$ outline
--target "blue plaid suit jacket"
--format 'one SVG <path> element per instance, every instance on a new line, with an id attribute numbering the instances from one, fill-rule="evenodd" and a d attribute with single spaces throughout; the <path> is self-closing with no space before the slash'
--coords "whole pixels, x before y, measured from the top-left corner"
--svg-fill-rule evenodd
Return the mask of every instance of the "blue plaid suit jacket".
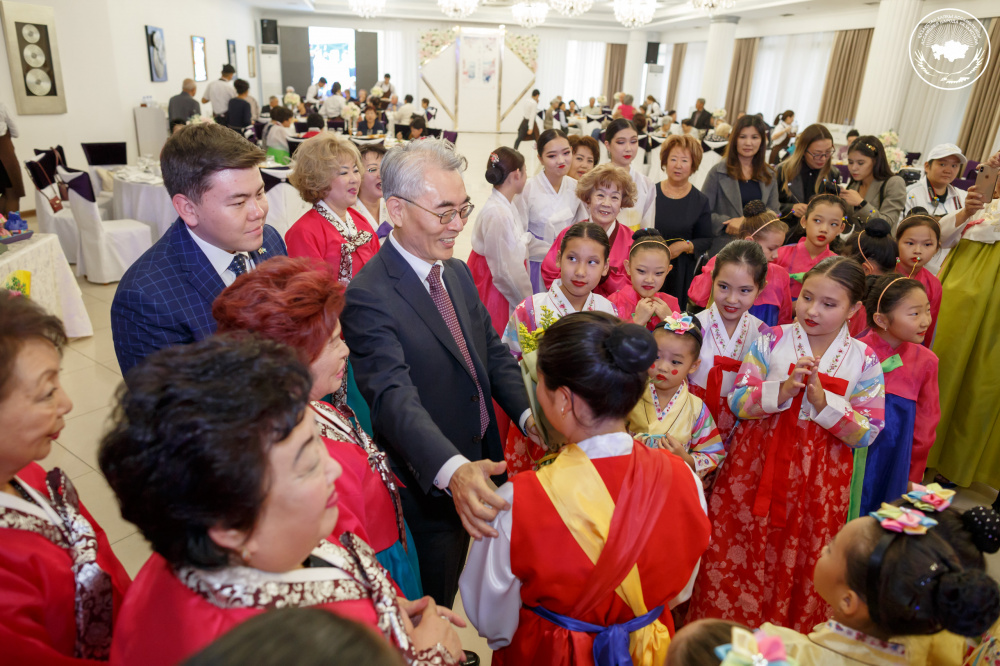
<path id="1" fill-rule="evenodd" d="M 191 237 L 182 220 L 178 219 L 163 236 L 126 271 L 116 291 L 111 310 L 112 336 L 121 371 L 124 375 L 147 356 L 162 348 L 201 340 L 216 332 L 216 323 L 211 312 L 214 299 L 225 287 L 221 278 Z M 265 224 L 263 238 L 264 258 L 288 254 L 278 231 Z M 255 260 L 262 255 L 252 254 Z"/>

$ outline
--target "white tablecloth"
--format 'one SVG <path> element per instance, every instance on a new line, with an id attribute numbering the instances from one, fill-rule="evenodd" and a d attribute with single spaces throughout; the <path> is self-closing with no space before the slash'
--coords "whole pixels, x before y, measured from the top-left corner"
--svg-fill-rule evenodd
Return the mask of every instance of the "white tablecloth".
<path id="1" fill-rule="evenodd" d="M 124 181 L 116 176 L 114 185 L 113 210 L 115 219 L 130 219 L 145 223 L 150 226 L 154 242 L 162 236 L 178 217 L 166 188 L 160 180 L 150 183 Z"/>
<path id="2" fill-rule="evenodd" d="M 9 275 L 18 269 L 30 272 L 30 299 L 50 313 L 63 321 L 67 334 L 70 338 L 93 336 L 93 327 L 82 298 L 82 292 L 67 261 L 56 235 L 36 232 L 31 238 L 7 245 L 8 251 L 0 256 L 0 284 L 5 284 Z"/>

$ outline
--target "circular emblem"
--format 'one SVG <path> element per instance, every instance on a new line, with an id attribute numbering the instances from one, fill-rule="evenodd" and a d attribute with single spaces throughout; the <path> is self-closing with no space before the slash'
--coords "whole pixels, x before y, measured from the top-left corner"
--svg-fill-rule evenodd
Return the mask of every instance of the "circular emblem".
<path id="1" fill-rule="evenodd" d="M 944 90 L 954 90 L 969 86 L 983 74 L 990 58 L 991 47 L 987 31 L 976 17 L 962 10 L 950 8 L 934 11 L 924 17 L 912 32 L 909 45 L 909 54 L 911 65 L 920 78 L 929 85 Z"/>

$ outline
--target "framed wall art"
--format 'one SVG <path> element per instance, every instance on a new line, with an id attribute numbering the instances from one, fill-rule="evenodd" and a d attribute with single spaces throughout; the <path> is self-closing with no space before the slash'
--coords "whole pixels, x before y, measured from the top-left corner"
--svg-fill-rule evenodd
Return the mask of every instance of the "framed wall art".
<path id="1" fill-rule="evenodd" d="M 67 113 L 65 90 L 63 84 L 54 21 L 54 11 L 52 7 L 4 1 L 0 3 L 0 20 L 2 20 L 16 107 L 19 115 L 56 114 Z"/>
<path id="2" fill-rule="evenodd" d="M 207 69 L 205 45 L 205 37 L 193 36 L 191 38 L 194 73 L 194 81 L 207 81 Z"/>
<path id="3" fill-rule="evenodd" d="M 228 63 L 235 69 L 236 69 L 238 74 L 236 47 L 236 43 L 235 40 L 227 40 Z"/>
<path id="4" fill-rule="evenodd" d="M 167 69 L 165 47 L 165 42 L 162 28 L 158 28 L 149 25 L 145 26 L 147 48 L 149 59 L 151 81 L 156 82 L 163 82 L 167 80 Z"/>
<path id="5" fill-rule="evenodd" d="M 256 77 L 256 50 L 254 46 L 248 46 L 248 77 L 252 78 Z"/>

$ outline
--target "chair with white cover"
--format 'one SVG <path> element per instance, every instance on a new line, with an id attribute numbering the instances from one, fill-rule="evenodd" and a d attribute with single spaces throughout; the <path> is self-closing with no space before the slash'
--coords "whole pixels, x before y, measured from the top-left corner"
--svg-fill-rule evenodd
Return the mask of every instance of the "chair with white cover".
<path id="1" fill-rule="evenodd" d="M 79 239 L 77 224 L 70 209 L 69 201 L 61 202 L 62 208 L 58 211 L 53 210 L 50 199 L 59 195 L 58 187 L 55 185 L 56 165 L 51 155 L 41 155 L 35 160 L 24 161 L 35 188 L 35 208 L 39 231 L 56 235 L 69 264 L 77 263 Z"/>
<path id="2" fill-rule="evenodd" d="M 102 220 L 89 174 L 82 171 L 66 169 L 60 166 L 58 170 L 61 179 L 68 185 L 71 208 L 78 227 L 80 240 L 76 274 L 86 276 L 89 282 L 105 284 L 119 281 L 128 267 L 138 259 L 152 244 L 152 234 L 149 226 L 139 221 L 126 219 L 109 221 Z"/>
<path id="3" fill-rule="evenodd" d="M 103 143 L 80 143 L 88 163 L 91 181 L 97 198 L 97 202 L 103 216 L 110 218 L 112 214 L 111 202 L 113 197 L 113 192 L 102 188 L 102 180 L 98 172 L 98 168 L 108 170 L 127 165 L 127 153 L 126 142 L 105 142 Z"/>
<path id="4" fill-rule="evenodd" d="M 265 194 L 268 200 L 268 211 L 265 222 L 276 229 L 283 238 L 290 227 L 311 208 L 311 205 L 303 200 L 296 189 L 287 181 L 293 171 L 287 167 L 279 168 L 260 168 L 261 175 L 264 182 Z"/>

